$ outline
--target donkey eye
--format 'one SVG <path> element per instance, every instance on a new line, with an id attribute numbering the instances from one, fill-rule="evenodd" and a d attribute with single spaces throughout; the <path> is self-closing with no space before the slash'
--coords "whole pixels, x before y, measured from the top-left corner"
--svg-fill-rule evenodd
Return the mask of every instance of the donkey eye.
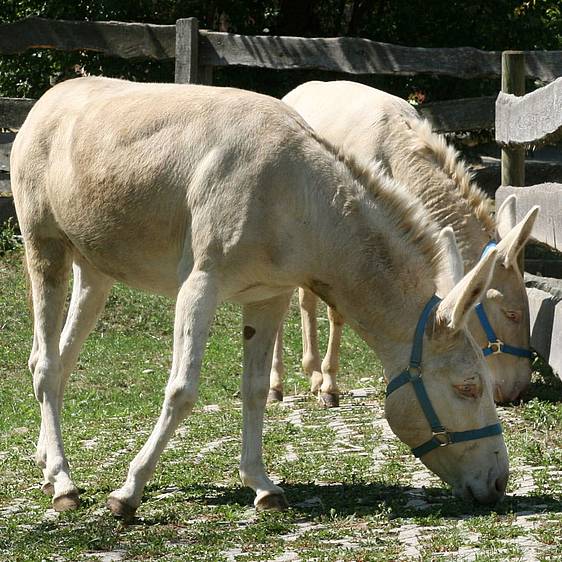
<path id="1" fill-rule="evenodd" d="M 521 320 L 521 314 L 519 311 L 511 310 L 504 311 L 504 312 L 507 318 L 512 321 L 518 324 Z"/>
<path id="2" fill-rule="evenodd" d="M 481 385 L 467 382 L 457 385 L 453 385 L 453 386 L 457 393 L 463 397 L 467 398 L 471 398 L 475 399 L 480 397 L 482 394 L 482 389 Z"/>

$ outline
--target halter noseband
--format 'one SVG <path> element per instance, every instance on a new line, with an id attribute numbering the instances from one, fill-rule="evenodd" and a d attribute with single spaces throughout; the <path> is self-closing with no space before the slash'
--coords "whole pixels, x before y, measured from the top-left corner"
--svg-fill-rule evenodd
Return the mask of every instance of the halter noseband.
<path id="1" fill-rule="evenodd" d="M 409 365 L 406 369 L 388 383 L 386 391 L 387 398 L 392 392 L 411 382 L 418 400 L 431 429 L 432 437 L 420 446 L 411 449 L 413 454 L 419 458 L 436 448 L 450 445 L 455 443 L 478 439 L 501 434 L 502 430 L 500 423 L 492 424 L 479 429 L 456 432 L 449 432 L 441 423 L 433 407 L 426 390 L 422 377 L 421 365 L 423 346 L 423 337 L 426 325 L 433 308 L 442 300 L 434 294 L 424 308 L 416 326 Z"/>
<path id="2" fill-rule="evenodd" d="M 530 350 L 509 345 L 501 341 L 496 335 L 490 323 L 482 303 L 478 303 L 475 308 L 476 313 L 488 340 L 488 345 L 482 349 L 484 356 L 488 356 L 503 353 L 509 354 L 520 357 L 528 358 L 532 358 L 532 354 Z M 494 248 L 497 244 L 495 240 L 490 240 L 484 248 L 481 255 L 481 259 L 487 254 L 490 249 Z"/>

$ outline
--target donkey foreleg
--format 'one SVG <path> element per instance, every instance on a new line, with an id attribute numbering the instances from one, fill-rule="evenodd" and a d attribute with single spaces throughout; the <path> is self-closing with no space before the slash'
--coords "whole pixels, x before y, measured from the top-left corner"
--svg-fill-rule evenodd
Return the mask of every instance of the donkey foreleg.
<path id="1" fill-rule="evenodd" d="M 310 378 L 311 386 L 311 392 L 317 394 L 322 383 L 322 379 L 321 362 L 318 343 L 317 312 L 317 307 L 318 299 L 315 294 L 305 289 L 300 288 L 299 291 L 299 300 L 301 315 L 302 338 L 303 350 L 302 365 L 304 373 Z"/>
<path id="2" fill-rule="evenodd" d="M 76 364 L 81 347 L 85 340 L 91 332 L 104 308 L 113 280 L 95 269 L 83 260 L 76 260 L 73 264 L 73 283 L 72 294 L 66 319 L 59 343 L 59 350 L 62 367 L 62 374 L 57 396 L 57 406 L 59 414 L 62 410 L 64 390 L 69 377 Z M 45 426 L 42 421 L 36 456 L 37 464 L 45 470 L 47 453 Z M 44 471 L 44 481 L 42 487 L 43 492 L 51 496 L 54 492 L 54 488 Z"/>
<path id="3" fill-rule="evenodd" d="M 240 466 L 240 475 L 243 483 L 253 489 L 256 493 L 254 504 L 257 509 L 279 509 L 288 506 L 282 489 L 274 484 L 267 475 L 263 464 L 262 447 L 263 420 L 268 390 L 268 374 L 271 367 L 273 346 L 276 333 L 289 303 L 291 294 L 287 293 L 268 300 L 244 306 L 244 367 L 242 381 L 243 421 L 242 452 Z"/>
<path id="4" fill-rule="evenodd" d="M 136 510 L 140 504 L 145 485 L 154 472 L 158 459 L 179 423 L 191 410 L 197 398 L 200 372 L 205 345 L 217 305 L 218 288 L 215 275 L 207 272 L 194 270 L 182 285 L 177 298 L 174 331 L 174 349 L 171 373 L 166 387 L 164 400 L 160 416 L 149 438 L 132 462 L 124 485 L 110 494 L 108 501 L 108 506 L 114 514 L 128 519 L 133 517 Z"/>
<path id="5" fill-rule="evenodd" d="M 322 362 L 322 384 L 320 388 L 320 398 L 326 407 L 335 407 L 339 406 L 339 401 L 340 391 L 337 385 L 336 378 L 339 368 L 339 362 L 340 350 L 344 321 L 342 316 L 332 307 L 328 307 L 328 314 L 330 326 L 330 333 L 327 351 L 324 359 Z"/>

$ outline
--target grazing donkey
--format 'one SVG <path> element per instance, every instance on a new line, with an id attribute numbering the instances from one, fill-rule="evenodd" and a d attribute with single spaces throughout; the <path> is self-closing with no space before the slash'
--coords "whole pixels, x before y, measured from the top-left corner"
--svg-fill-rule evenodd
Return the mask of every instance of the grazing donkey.
<path id="1" fill-rule="evenodd" d="M 443 137 L 432 132 L 430 124 L 419 117 L 415 109 L 402 99 L 358 83 L 345 81 L 323 82 L 312 81 L 301 85 L 286 95 L 283 101 L 298 111 L 313 128 L 335 146 L 363 162 L 380 160 L 386 172 L 420 198 L 434 220 L 442 227 L 451 225 L 458 240 L 463 262 L 459 267 L 469 269 L 477 263 L 485 249 L 498 244 L 498 258 L 490 288 L 469 321 L 470 330 L 487 357 L 494 381 L 494 397 L 497 402 L 508 402 L 516 399 L 528 386 L 531 374 L 528 300 L 517 258 L 529 237 L 538 209 L 533 209 L 515 230 L 515 197 L 507 199 L 499 210 L 495 222 L 490 213 L 490 200 L 471 181 L 470 176 L 455 150 L 447 145 Z M 329 310 L 330 336 L 326 355 L 321 364 L 316 333 L 316 315 L 317 297 L 302 288 L 300 296 L 303 337 L 303 369 L 311 378 L 312 389 L 327 406 L 338 405 L 339 397 L 336 376 L 339 365 L 339 346 L 344 319 L 335 310 Z M 282 329 L 276 343 L 271 379 L 270 400 L 282 399 Z"/>
<path id="2" fill-rule="evenodd" d="M 169 84 L 141 84 L 112 79 L 87 77 L 70 80 L 53 87 L 34 105 L 18 135 L 12 151 L 13 194 L 24 240 L 34 308 L 34 339 L 29 363 L 42 420 L 36 460 L 44 472 L 44 492 L 52 493 L 55 510 L 73 509 L 80 503 L 64 452 L 60 424 L 64 388 L 82 344 L 93 327 L 114 280 L 176 299 L 173 360 L 161 413 L 149 439 L 131 463 L 125 484 L 111 494 L 107 505 L 118 516 L 132 518 L 159 457 L 180 421 L 191 411 L 197 395 L 203 350 L 217 305 L 226 299 L 243 304 L 244 366 L 242 380 L 243 421 L 240 479 L 256 492 L 255 505 L 259 510 L 285 507 L 284 492 L 268 478 L 262 460 L 262 431 L 274 340 L 294 287 L 303 286 L 320 296 L 345 317 L 379 355 L 391 380 L 386 412 L 393 431 L 461 497 L 491 504 L 503 496 L 508 476 L 508 458 L 494 405 L 487 366 L 465 326 L 468 313 L 485 292 L 496 258 L 494 249 L 468 274 L 454 278 L 446 259 L 455 251 L 450 229 L 443 232 L 444 259 L 438 251 L 433 223 L 422 206 L 377 169 L 339 158 L 330 145 L 318 138 L 298 114 L 276 99 L 235 89 Z M 63 328 L 63 310 L 71 266 L 74 274 L 72 297 Z"/>

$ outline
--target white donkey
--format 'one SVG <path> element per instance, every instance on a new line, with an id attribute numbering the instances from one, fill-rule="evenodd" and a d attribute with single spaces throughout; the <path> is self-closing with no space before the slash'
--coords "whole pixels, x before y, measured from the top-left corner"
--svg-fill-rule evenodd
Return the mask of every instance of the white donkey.
<path id="1" fill-rule="evenodd" d="M 52 493 L 55 510 L 72 509 L 80 503 L 64 452 L 60 423 L 64 387 L 83 343 L 98 318 L 114 280 L 176 299 L 173 362 L 160 416 L 147 442 L 131 463 L 125 484 L 111 494 L 108 504 L 115 514 L 130 518 L 138 507 L 145 487 L 169 438 L 196 401 L 203 350 L 217 305 L 226 299 L 243 304 L 244 363 L 242 380 L 243 426 L 240 472 L 243 483 L 256 491 L 255 506 L 260 509 L 285 507 L 284 492 L 267 476 L 262 460 L 262 431 L 274 340 L 294 287 L 307 287 L 335 307 L 377 352 L 389 377 L 404 386 L 388 388 L 387 413 L 392 430 L 459 495 L 487 504 L 503 497 L 508 476 L 507 452 L 496 415 L 487 366 L 465 326 L 468 313 L 485 292 L 496 258 L 494 250 L 463 278 L 454 279 L 441 263 L 433 224 L 422 206 L 381 173 L 338 158 L 332 147 L 317 137 L 299 115 L 277 99 L 234 89 L 166 84 L 142 84 L 103 78 L 78 78 L 55 86 L 36 103 L 19 133 L 12 152 L 13 193 L 24 241 L 34 307 L 34 340 L 29 364 L 42 421 L 36 461 L 44 470 L 44 492 Z M 62 328 L 67 281 L 72 265 L 74 285 L 66 322 Z M 443 231 L 448 253 L 454 253 L 450 231 Z M 442 302 L 434 297 L 438 284 Z"/>
<path id="2" fill-rule="evenodd" d="M 358 83 L 345 81 L 323 82 L 314 81 L 303 84 L 287 94 L 283 101 L 298 111 L 313 128 L 335 146 L 363 162 L 380 160 L 386 172 L 420 198 L 434 220 L 442 227 L 450 225 L 454 230 L 466 269 L 472 268 L 486 249 L 498 243 L 498 258 L 490 288 L 469 321 L 470 330 L 488 358 L 494 382 L 494 396 L 497 403 L 515 400 L 528 386 L 531 374 L 528 300 L 517 258 L 529 237 L 538 209 L 532 209 L 515 231 L 515 198 L 509 198 L 499 210 L 495 222 L 490 213 L 491 201 L 472 182 L 470 176 L 455 150 L 447 145 L 443 137 L 432 132 L 430 124 L 420 118 L 412 106 L 400 98 Z M 300 295 L 303 336 L 303 369 L 311 378 L 312 389 L 327 406 L 338 405 L 339 397 L 336 376 L 339 366 L 339 346 L 344 319 L 335 310 L 329 310 L 330 336 L 326 355 L 321 364 L 317 340 L 316 316 L 317 298 L 311 293 L 301 289 Z M 270 400 L 282 399 L 282 380 L 283 374 L 281 329 L 277 343 L 271 376 Z"/>

